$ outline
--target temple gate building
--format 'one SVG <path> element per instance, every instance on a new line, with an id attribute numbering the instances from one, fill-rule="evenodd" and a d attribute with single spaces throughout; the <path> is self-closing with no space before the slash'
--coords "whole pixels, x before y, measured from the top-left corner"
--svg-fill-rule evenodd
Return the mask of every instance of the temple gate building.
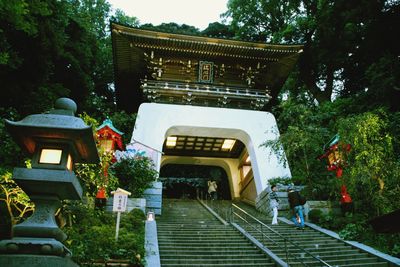
<path id="1" fill-rule="evenodd" d="M 231 199 L 239 198 L 255 205 L 258 196 L 268 185 L 268 179 L 291 176 L 289 167 L 283 164 L 273 152 L 262 144 L 268 140 L 279 138 L 279 133 L 274 116 L 267 111 L 271 102 L 275 101 L 282 86 L 302 50 L 302 45 L 277 45 L 157 32 L 128 27 L 111 23 L 116 92 L 118 105 L 128 111 L 138 113 L 132 139 L 161 152 L 156 160 L 157 171 L 169 164 L 183 164 L 213 166 L 221 167 L 226 173 L 229 193 Z"/>

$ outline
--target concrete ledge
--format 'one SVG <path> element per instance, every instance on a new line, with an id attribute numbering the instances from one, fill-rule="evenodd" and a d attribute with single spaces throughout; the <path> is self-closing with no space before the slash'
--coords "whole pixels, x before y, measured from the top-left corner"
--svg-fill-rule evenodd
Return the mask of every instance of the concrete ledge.
<path id="1" fill-rule="evenodd" d="M 157 230 L 156 221 L 146 221 L 145 226 L 145 266 L 152 267 L 160 267 L 160 258 L 158 245 Z"/>

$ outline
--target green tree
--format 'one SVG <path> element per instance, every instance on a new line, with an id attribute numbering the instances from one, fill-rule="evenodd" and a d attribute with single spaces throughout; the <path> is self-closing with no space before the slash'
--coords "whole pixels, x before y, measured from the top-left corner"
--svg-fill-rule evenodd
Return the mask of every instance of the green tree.
<path id="1" fill-rule="evenodd" d="M 187 25 L 186 24 L 168 23 L 162 23 L 161 25 L 155 26 L 151 24 L 144 24 L 140 26 L 140 28 L 148 30 L 155 30 L 168 33 L 182 34 L 197 35 L 201 35 L 200 31 L 196 27 Z"/>
<path id="2" fill-rule="evenodd" d="M 48 0 L 42 1 L 12 1 L 0 1 L 0 77 L 3 87 L 8 89 L 0 91 L 0 102 L 2 107 L 13 107 L 22 115 L 42 112 L 49 109 L 56 99 L 62 96 L 68 96 L 75 100 L 82 111 L 93 102 L 87 100 L 93 94 L 111 107 L 114 105 L 113 90 L 108 84 L 112 83 L 111 45 L 107 31 L 107 20 L 110 7 L 108 3 L 102 0 L 94 1 L 85 0 L 57 1 Z"/>
<path id="3" fill-rule="evenodd" d="M 390 131 L 387 112 L 382 109 L 369 112 L 340 119 L 338 125 L 339 133 L 343 139 L 343 141 L 352 145 L 352 149 L 349 159 L 349 171 L 344 173 L 343 179 L 349 187 L 349 189 L 355 201 L 357 209 L 373 217 L 381 215 L 392 211 L 398 208 L 397 203 L 400 203 L 400 187 L 398 183 L 400 179 L 399 173 L 400 167 L 400 163 L 393 149 L 393 137 Z"/>
<path id="4" fill-rule="evenodd" d="M 210 37 L 218 38 L 222 38 L 231 39 L 235 37 L 235 33 L 231 28 L 229 25 L 227 25 L 217 22 L 213 22 L 215 23 L 210 23 L 206 29 L 201 32 L 204 35 Z"/>
<path id="5" fill-rule="evenodd" d="M 134 129 L 137 113 L 129 114 L 124 111 L 117 111 L 112 113 L 111 113 L 109 117 L 113 123 L 114 126 L 119 130 L 124 133 L 123 138 L 123 143 L 128 145 L 131 141 L 132 134 Z"/>
<path id="6" fill-rule="evenodd" d="M 231 25 L 237 36 L 241 39 L 250 41 L 271 42 L 276 43 L 282 41 L 280 33 L 284 31 L 293 24 L 295 20 L 300 14 L 300 7 L 301 1 L 286 1 L 274 0 L 262 1 L 252 0 L 248 1 L 244 0 L 229 0 L 227 4 L 228 11 L 223 14 L 223 17 L 231 19 Z"/>
<path id="7" fill-rule="evenodd" d="M 259 1 L 229 0 L 228 9 L 224 16 L 231 19 L 231 23 L 236 35 L 242 39 L 276 43 L 304 43 L 303 53 L 299 60 L 299 84 L 289 90 L 294 96 L 305 91 L 309 93 L 309 97 L 316 100 L 320 103 L 327 102 L 338 96 L 345 96 L 359 94 L 364 94 L 367 88 L 372 91 L 366 74 L 372 71 L 371 67 L 385 58 L 396 58 L 399 54 L 398 47 L 390 45 L 394 42 L 393 28 L 400 15 L 398 1 L 369 1 L 363 0 L 350 2 L 345 0 L 335 1 L 330 0 L 318 1 L 281 1 L 277 0 Z M 395 87 L 389 87 L 384 90 L 392 92 L 387 96 L 381 96 L 376 100 L 388 102 L 395 108 L 392 95 L 399 97 L 399 80 L 395 78 Z M 381 76 L 388 80 L 398 72 L 399 62 L 395 61 L 390 65 L 393 71 L 385 71 L 381 68 L 374 68 L 375 76 Z M 379 85 L 374 91 L 377 95 L 384 87 Z"/>
<path id="8" fill-rule="evenodd" d="M 329 119 L 333 112 L 320 112 L 319 107 L 308 103 L 304 100 L 302 101 L 291 99 L 282 102 L 276 110 L 278 115 L 277 119 L 279 128 L 271 129 L 272 134 L 280 134 L 278 139 L 266 141 L 263 145 L 270 148 L 272 153 L 276 153 L 283 164 L 288 164 L 291 170 L 293 181 L 297 184 L 306 185 L 306 191 L 310 198 L 317 199 L 326 199 L 335 197 L 336 180 L 324 169 L 325 165 L 316 159 L 323 152 L 322 148 L 325 141 L 329 139 L 332 134 L 329 128 L 325 124 Z"/>
<path id="9" fill-rule="evenodd" d="M 132 17 L 125 14 L 121 9 L 117 9 L 112 17 L 112 20 L 120 24 L 121 24 L 132 27 L 138 27 L 140 24 L 139 20 L 135 17 Z"/>

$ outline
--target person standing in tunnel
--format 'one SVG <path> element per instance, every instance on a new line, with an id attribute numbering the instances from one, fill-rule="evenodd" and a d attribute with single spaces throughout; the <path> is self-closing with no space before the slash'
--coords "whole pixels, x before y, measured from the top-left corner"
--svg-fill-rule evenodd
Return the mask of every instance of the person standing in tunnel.
<path id="1" fill-rule="evenodd" d="M 218 199 L 217 198 L 217 189 L 218 187 L 216 181 L 210 180 L 208 182 L 208 194 L 209 194 L 211 199 L 214 200 Z"/>

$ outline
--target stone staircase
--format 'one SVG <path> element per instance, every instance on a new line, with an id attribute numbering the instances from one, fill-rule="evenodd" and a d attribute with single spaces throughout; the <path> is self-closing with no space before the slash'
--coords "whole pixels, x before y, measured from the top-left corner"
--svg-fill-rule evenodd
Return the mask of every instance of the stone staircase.
<path id="1" fill-rule="evenodd" d="M 157 217 L 157 227 L 159 251 L 160 255 L 161 266 L 224 266 L 276 266 L 271 259 L 252 244 L 242 235 L 231 226 L 223 224 L 219 221 L 196 200 L 163 199 L 163 211 L 162 216 Z"/>
<path id="2" fill-rule="evenodd" d="M 263 236 L 252 227 L 243 223 L 237 222 L 241 227 L 271 250 L 275 254 L 291 266 L 325 266 L 304 251 L 305 250 L 313 255 L 318 258 L 335 267 L 356 266 L 396 266 L 378 257 L 363 251 L 335 238 L 308 227 L 303 230 L 296 229 L 292 224 L 288 224 L 281 221 L 278 225 L 271 225 L 271 219 L 263 214 L 258 212 L 254 207 L 241 203 L 235 203 L 242 209 L 254 216 L 280 234 L 280 236 L 270 231 L 264 231 L 267 236 L 274 240 L 272 241 Z M 286 244 L 288 255 L 284 248 Z M 285 238 L 289 239 L 291 242 L 285 241 Z M 298 246 L 294 246 L 293 243 Z"/>

